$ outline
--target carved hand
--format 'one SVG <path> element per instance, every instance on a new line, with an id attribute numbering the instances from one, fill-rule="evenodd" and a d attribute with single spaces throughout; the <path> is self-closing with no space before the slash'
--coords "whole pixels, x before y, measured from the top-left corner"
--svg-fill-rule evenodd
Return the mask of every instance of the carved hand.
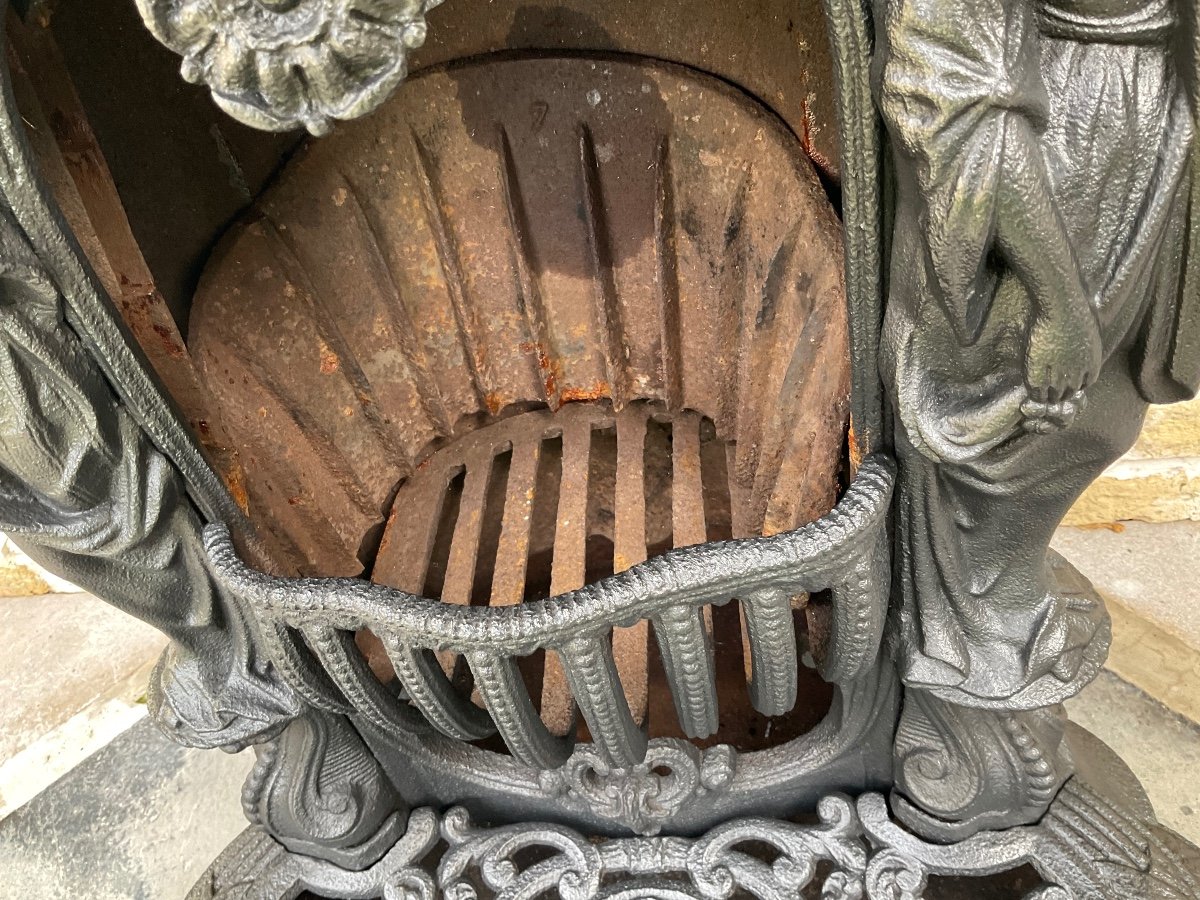
<path id="1" fill-rule="evenodd" d="M 1038 311 L 1028 333 L 1025 361 L 1025 380 L 1032 401 L 1039 404 L 1058 405 L 1075 400 L 1098 378 L 1103 359 L 1102 341 L 1097 317 L 1091 305 L 1086 300 L 1078 299 L 1074 302 L 1048 304 Z"/>

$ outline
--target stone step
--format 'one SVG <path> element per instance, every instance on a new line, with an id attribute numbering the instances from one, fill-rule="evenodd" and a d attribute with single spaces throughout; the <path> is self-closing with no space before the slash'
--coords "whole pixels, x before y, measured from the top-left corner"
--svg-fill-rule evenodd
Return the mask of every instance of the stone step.
<path id="1" fill-rule="evenodd" d="M 190 750 L 173 744 L 145 717 L 0 824 L 0 900 L 28 900 L 32 898 L 85 898 L 89 900 L 181 900 L 215 857 L 247 826 L 239 801 L 241 785 L 254 762 L 251 750 L 234 756 L 216 751 Z"/>
<path id="2" fill-rule="evenodd" d="M 1200 398 L 1189 402 L 1150 407 L 1138 443 L 1126 455 L 1111 466 L 1090 486 L 1067 516 L 1066 524 L 1072 526 L 1100 525 L 1129 520 L 1148 522 L 1200 521 Z"/>
<path id="3" fill-rule="evenodd" d="M 1200 722 L 1200 521 L 1160 523 L 1126 522 L 1103 527 L 1060 528 L 1053 546 L 1091 580 L 1106 601 L 1114 624 L 1114 637 L 1107 668 L 1192 722 Z"/>

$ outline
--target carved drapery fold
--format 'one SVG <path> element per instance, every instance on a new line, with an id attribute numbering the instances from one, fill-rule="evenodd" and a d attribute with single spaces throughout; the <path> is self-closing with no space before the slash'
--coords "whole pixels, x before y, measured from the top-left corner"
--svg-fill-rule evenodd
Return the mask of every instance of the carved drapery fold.
<path id="1" fill-rule="evenodd" d="M 172 640 L 153 675 L 149 699 L 156 722 L 176 740 L 192 746 L 238 748 L 272 736 L 304 709 L 257 648 L 253 622 L 212 579 L 200 539 L 204 518 L 220 518 L 248 538 L 244 518 L 144 363 L 37 175 L 5 68 L 0 73 L 0 343 L 0 525 L 36 561 L 165 632 Z"/>

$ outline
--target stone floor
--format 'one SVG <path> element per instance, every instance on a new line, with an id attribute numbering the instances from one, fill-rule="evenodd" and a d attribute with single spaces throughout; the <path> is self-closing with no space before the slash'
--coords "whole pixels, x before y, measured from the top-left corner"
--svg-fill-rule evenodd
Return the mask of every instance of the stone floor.
<path id="1" fill-rule="evenodd" d="M 239 803 L 240 785 L 253 762 L 252 752 L 233 756 L 221 753 L 184 750 L 169 741 L 145 718 L 0 824 L 0 899 L 14 900 L 181 900 L 213 859 L 246 826 Z"/>
<path id="2" fill-rule="evenodd" d="M 1124 759 L 1145 787 L 1161 822 L 1200 846 L 1200 725 L 1175 714 L 1110 672 L 1106 671 L 1078 697 L 1066 704 L 1072 719 L 1099 737 Z"/>
<path id="3" fill-rule="evenodd" d="M 154 629 L 85 594 L 48 594 L 34 597 L 0 597 L 0 632 L 6 648 L 0 655 L 0 773 L 0 820 L 144 717 L 144 693 L 151 667 L 165 644 L 165 638 Z"/>
<path id="4" fill-rule="evenodd" d="M 1086 574 L 1105 599 L 1113 622 L 1113 642 L 1107 664 L 1108 668 L 1192 721 L 1200 721 L 1200 604 L 1195 593 L 1200 582 L 1200 522 L 1153 523 L 1126 522 L 1099 529 L 1061 528 L 1053 546 Z"/>

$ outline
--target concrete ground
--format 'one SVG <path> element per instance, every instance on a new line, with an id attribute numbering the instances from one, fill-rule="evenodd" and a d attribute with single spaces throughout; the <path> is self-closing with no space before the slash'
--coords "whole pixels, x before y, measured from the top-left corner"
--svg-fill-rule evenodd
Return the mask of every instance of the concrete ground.
<path id="1" fill-rule="evenodd" d="M 241 784 L 253 763 L 253 752 L 237 755 L 186 750 L 167 740 L 145 717 L 138 723 L 0 824 L 0 899 L 11 900 L 181 900 L 210 863 L 246 825 L 239 802 Z"/>
<path id="2" fill-rule="evenodd" d="M 85 594 L 48 594 L 34 597 L 0 597 L 0 634 L 5 644 L 0 656 L 0 781 L 0 819 L 16 809 L 144 717 L 144 694 L 150 671 L 166 640 L 156 630 Z"/>
<path id="3" fill-rule="evenodd" d="M 1089 578 L 1106 601 L 1113 623 L 1113 642 L 1107 664 L 1108 668 L 1192 721 L 1200 721 L 1200 522 L 1149 523 L 1125 522 L 1102 528 L 1061 528 L 1053 546 Z"/>
<path id="4" fill-rule="evenodd" d="M 1106 671 L 1080 695 L 1066 704 L 1071 718 L 1100 738 L 1121 756 L 1145 787 L 1161 822 L 1196 844 L 1200 846 L 1200 725 L 1173 713 L 1138 689 L 1128 684 L 1112 673 Z"/>

